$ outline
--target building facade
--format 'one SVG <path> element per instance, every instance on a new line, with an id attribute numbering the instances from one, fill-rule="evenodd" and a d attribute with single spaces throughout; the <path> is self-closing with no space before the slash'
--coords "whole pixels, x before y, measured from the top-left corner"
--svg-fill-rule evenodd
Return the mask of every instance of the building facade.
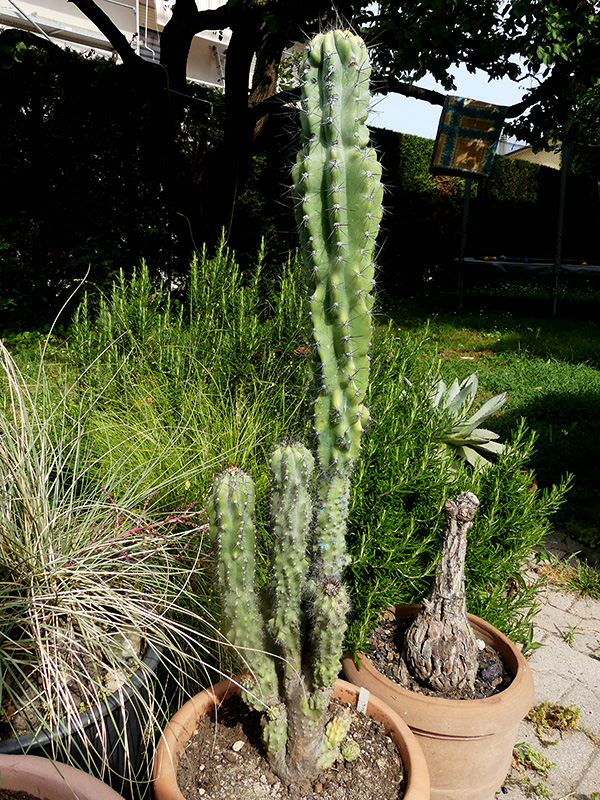
<path id="1" fill-rule="evenodd" d="M 49 39 L 56 44 L 83 52 L 90 52 L 117 60 L 117 55 L 110 43 L 88 18 L 69 0 L 0 0 L 0 27 L 18 28 L 36 33 Z M 160 62 L 160 36 L 171 15 L 174 0 L 97 0 L 98 4 L 125 36 L 140 56 L 149 61 Z M 228 31 L 204 31 L 194 36 L 188 61 L 188 79 L 216 87 L 222 87 L 224 83 L 226 53 L 230 35 Z M 199 11 L 217 8 L 227 0 L 196 0 Z"/>

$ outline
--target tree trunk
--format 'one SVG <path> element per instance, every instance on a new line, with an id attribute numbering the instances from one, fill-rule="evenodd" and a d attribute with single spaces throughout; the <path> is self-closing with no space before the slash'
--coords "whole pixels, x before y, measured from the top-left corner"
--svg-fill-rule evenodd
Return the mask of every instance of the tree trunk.
<path id="1" fill-rule="evenodd" d="M 405 634 L 403 656 L 403 661 L 410 674 L 427 687 L 443 695 L 453 695 L 464 690 L 473 690 L 478 666 L 478 648 L 475 636 L 467 620 L 464 573 L 467 533 L 471 526 L 480 500 L 472 493 L 464 491 L 454 499 L 447 500 L 445 506 L 446 520 L 440 565 L 430 595 L 423 600 L 420 612 Z"/>

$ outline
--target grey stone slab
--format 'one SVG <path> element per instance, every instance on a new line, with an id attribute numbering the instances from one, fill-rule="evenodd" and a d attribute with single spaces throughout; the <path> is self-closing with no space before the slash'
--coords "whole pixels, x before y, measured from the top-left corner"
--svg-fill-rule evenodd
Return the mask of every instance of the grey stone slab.
<path id="1" fill-rule="evenodd" d="M 577 791 L 580 796 L 589 797 L 594 793 L 600 792 L 600 750 L 597 750 L 595 758 L 592 760 L 577 786 Z"/>
<path id="2" fill-rule="evenodd" d="M 531 724 L 522 722 L 518 732 L 517 742 L 527 743 L 538 753 L 547 758 L 552 765 L 545 776 L 533 770 L 527 770 L 526 774 L 534 785 L 541 783 L 549 790 L 551 800 L 557 800 L 572 792 L 578 791 L 581 784 L 587 777 L 591 765 L 595 764 L 598 752 L 587 736 L 580 732 L 568 732 L 562 740 L 557 733 L 557 743 L 549 745 L 539 741 Z M 523 784 L 523 773 L 512 768 L 502 791 L 495 796 L 507 800 L 520 800 L 526 790 Z"/>
<path id="3" fill-rule="evenodd" d="M 580 618 L 574 616 L 569 610 L 564 610 L 550 605 L 544 604 L 535 617 L 535 626 L 558 636 L 569 631 L 569 625 L 575 625 Z"/>
<path id="4" fill-rule="evenodd" d="M 568 536 L 565 536 L 563 542 L 563 543 L 569 554 L 579 553 L 585 550 L 585 546 L 581 543 L 575 540 Z"/>
<path id="5" fill-rule="evenodd" d="M 600 659 L 593 656 L 595 651 L 600 652 L 600 641 L 599 643 L 600 632 L 595 628 L 584 626 L 574 628 L 576 632 L 572 645 L 573 649 L 593 659 L 596 663 L 590 665 L 590 672 L 596 669 L 600 677 Z"/>
<path id="6" fill-rule="evenodd" d="M 575 602 L 576 599 L 575 595 L 560 591 L 555 588 L 548 586 L 542 592 L 544 603 L 552 607 L 568 612 Z"/>
<path id="7" fill-rule="evenodd" d="M 522 786 L 522 777 L 516 770 L 512 770 L 502 788 L 495 795 L 496 800 L 531 800 L 532 795 L 524 788 Z"/>
<path id="8" fill-rule="evenodd" d="M 547 550 L 551 547 L 559 547 L 566 550 L 566 541 L 567 535 L 561 531 L 555 530 L 548 534 L 545 540 L 545 546 Z"/>
<path id="9" fill-rule="evenodd" d="M 535 682 L 535 704 L 545 701 L 562 705 L 575 705 L 581 707 L 581 726 L 592 735 L 600 738 L 600 660 L 593 658 L 593 651 L 599 648 L 600 628 L 600 601 L 580 597 L 548 585 L 538 596 L 542 607 L 535 620 L 535 640 L 544 644 L 527 657 Z M 516 742 L 526 742 L 556 765 L 550 769 L 546 780 L 534 772 L 529 773 L 532 783 L 542 782 L 548 787 L 550 800 L 588 800 L 593 793 L 600 792 L 600 747 L 583 731 L 568 731 L 562 740 L 557 732 L 548 733 L 550 738 L 556 737 L 557 743 L 553 745 L 539 742 L 532 724 L 523 720 L 518 729 Z M 528 796 L 526 788 L 520 784 L 521 774 L 512 769 L 504 788 L 496 796 L 497 800 L 523 800 Z M 547 546 L 560 555 L 581 550 L 581 546 L 564 535 L 557 533 L 548 539 Z M 564 641 L 563 633 L 568 633 L 570 625 L 576 630 L 572 646 Z"/>
<path id="10" fill-rule="evenodd" d="M 578 706 L 581 710 L 580 724 L 582 728 L 596 736 L 600 736 L 600 690 L 597 686 L 595 689 L 587 686 L 582 682 L 573 685 L 559 698 L 558 702 L 562 705 L 573 705 Z"/>
<path id="11" fill-rule="evenodd" d="M 550 634 L 549 632 L 542 629 L 534 626 L 534 633 L 533 640 L 539 644 L 545 644 L 549 639 L 553 637 L 553 634 Z M 534 651 L 531 651 L 526 657 L 529 659 Z"/>
<path id="12" fill-rule="evenodd" d="M 583 675 L 589 676 L 595 674 L 595 665 L 589 665 L 592 660 L 587 654 L 579 652 L 557 636 L 552 636 L 547 638 L 544 646 L 536 649 L 529 659 L 529 663 L 535 678 L 537 672 L 552 672 L 574 681 Z"/>
<path id="13" fill-rule="evenodd" d="M 581 619 L 583 624 L 593 627 L 600 633 L 600 601 L 592 598 L 575 596 L 574 601 L 570 607 L 569 611 L 573 614 Z"/>
<path id="14" fill-rule="evenodd" d="M 534 685 L 535 691 L 534 704 L 538 704 L 544 701 L 554 703 L 558 702 L 558 698 L 569 695 L 573 688 L 573 681 L 553 672 L 542 672 L 540 673 L 534 673 Z"/>
<path id="15" fill-rule="evenodd" d="M 517 781 L 520 781 L 520 776 L 514 771 L 512 771 L 502 788 L 495 794 L 496 800 L 531 800 L 531 795 L 524 789 L 520 785 Z"/>
<path id="16" fill-rule="evenodd" d="M 546 782 L 552 796 L 557 798 L 576 790 L 586 775 L 595 758 L 597 751 L 594 745 L 584 733 L 578 731 L 569 732 L 555 745 L 540 745 L 538 749 L 556 765 L 549 772 Z"/>

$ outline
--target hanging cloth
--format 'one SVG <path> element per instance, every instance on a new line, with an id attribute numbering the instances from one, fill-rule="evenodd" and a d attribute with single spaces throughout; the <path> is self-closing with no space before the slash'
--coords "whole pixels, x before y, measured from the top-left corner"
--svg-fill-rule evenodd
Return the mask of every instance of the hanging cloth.
<path id="1" fill-rule="evenodd" d="M 454 96 L 446 96 L 438 128 L 431 168 L 432 174 L 455 175 L 466 177 L 487 177 L 491 169 L 508 106 L 498 106 L 475 100 Z"/>

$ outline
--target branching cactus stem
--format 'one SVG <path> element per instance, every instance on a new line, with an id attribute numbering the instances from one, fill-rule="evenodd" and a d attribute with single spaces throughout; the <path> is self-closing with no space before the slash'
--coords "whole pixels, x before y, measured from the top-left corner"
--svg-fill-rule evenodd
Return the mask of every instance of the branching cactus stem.
<path id="1" fill-rule="evenodd" d="M 321 768 L 334 762 L 346 729 L 340 721 L 325 727 L 325 714 L 339 669 L 350 599 L 341 578 L 348 561 L 345 538 L 353 466 L 359 454 L 362 434 L 369 418 L 365 400 L 368 388 L 374 276 L 373 254 L 382 211 L 381 169 L 373 149 L 368 147 L 369 61 L 363 41 L 347 31 L 333 31 L 316 36 L 307 48 L 303 68 L 302 103 L 302 148 L 293 171 L 295 205 L 309 288 L 309 316 L 314 344 L 313 364 L 316 394 L 314 402 L 315 458 L 302 444 L 277 447 L 271 459 L 272 482 L 271 513 L 274 555 L 268 606 L 263 605 L 255 587 L 254 485 L 247 475 L 233 466 L 215 480 L 209 504 L 211 534 L 220 563 L 219 574 L 227 636 L 241 652 L 250 673 L 245 697 L 251 706 L 263 710 L 263 737 L 273 769 L 284 783 L 314 779 Z"/>

